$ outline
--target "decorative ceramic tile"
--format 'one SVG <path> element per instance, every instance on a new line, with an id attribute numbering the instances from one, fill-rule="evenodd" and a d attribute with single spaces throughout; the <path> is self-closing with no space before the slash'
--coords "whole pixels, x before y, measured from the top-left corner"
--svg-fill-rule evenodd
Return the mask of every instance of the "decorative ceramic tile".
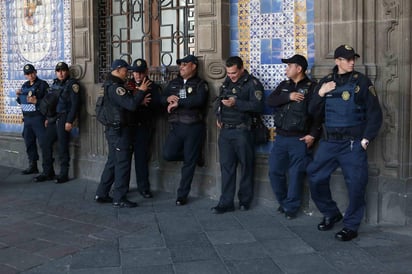
<path id="1" fill-rule="evenodd" d="M 1 57 L 0 69 L 1 73 L 0 81 L 0 131 L 7 132 L 21 132 L 22 128 L 21 118 L 22 120 L 21 110 L 15 101 L 16 95 L 16 90 L 20 88 L 25 81 L 22 69 L 26 63 L 30 63 L 34 65 L 37 70 L 39 78 L 46 80 L 50 83 L 55 76 L 54 68 L 57 62 L 62 61 L 66 61 L 69 65 L 71 61 L 71 0 L 66 0 L 62 1 L 56 0 L 45 0 L 41 1 L 2 1 L 0 4 L 1 9 L 0 13 Z"/>

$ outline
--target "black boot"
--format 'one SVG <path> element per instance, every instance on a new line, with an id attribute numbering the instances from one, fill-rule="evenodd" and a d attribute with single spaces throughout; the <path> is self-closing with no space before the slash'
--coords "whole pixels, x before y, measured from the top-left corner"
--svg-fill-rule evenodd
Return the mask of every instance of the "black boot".
<path id="1" fill-rule="evenodd" d="M 21 172 L 24 175 L 39 173 L 38 167 L 37 166 L 37 162 L 35 161 L 31 162 L 30 161 L 29 167 Z"/>

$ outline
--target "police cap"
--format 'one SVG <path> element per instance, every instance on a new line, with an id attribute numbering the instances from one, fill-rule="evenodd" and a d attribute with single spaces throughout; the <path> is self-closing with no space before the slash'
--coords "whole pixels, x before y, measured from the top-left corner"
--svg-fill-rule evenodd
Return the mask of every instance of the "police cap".
<path id="1" fill-rule="evenodd" d="M 351 59 L 355 57 L 360 57 L 360 56 L 357 52 L 356 54 L 354 50 L 351 46 L 347 45 L 342 45 L 338 47 L 337 47 L 334 53 L 334 57 L 335 59 L 340 57 L 343 58 L 347 59 Z"/>
<path id="2" fill-rule="evenodd" d="M 27 64 L 23 67 L 23 71 L 25 75 L 32 74 L 30 73 L 36 72 L 36 71 L 35 67 L 31 64 Z"/>
<path id="3" fill-rule="evenodd" d="M 132 67 L 132 71 L 135 72 L 145 72 L 147 69 L 147 64 L 145 60 L 143 59 L 136 59 L 133 63 Z"/>
<path id="4" fill-rule="evenodd" d="M 55 71 L 59 71 L 61 70 L 65 71 L 69 71 L 69 67 L 68 67 L 67 63 L 63 62 L 59 62 L 59 64 L 58 62 L 55 68 Z"/>
<path id="5" fill-rule="evenodd" d="M 115 59 L 117 60 L 114 60 L 111 66 L 111 71 L 113 71 L 120 68 L 124 68 L 122 67 L 129 69 L 127 70 L 131 70 L 132 68 L 125 60 L 119 59 Z"/>
<path id="6" fill-rule="evenodd" d="M 305 72 L 308 66 L 308 63 L 305 57 L 299 54 L 297 54 L 287 59 L 281 59 L 282 62 L 287 64 L 292 63 L 296 64 L 302 67 Z"/>
<path id="7" fill-rule="evenodd" d="M 190 62 L 194 64 L 198 65 L 198 58 L 196 56 L 192 55 L 187 55 L 187 56 L 181 59 L 179 59 L 175 62 L 179 65 L 182 63 L 188 63 Z"/>

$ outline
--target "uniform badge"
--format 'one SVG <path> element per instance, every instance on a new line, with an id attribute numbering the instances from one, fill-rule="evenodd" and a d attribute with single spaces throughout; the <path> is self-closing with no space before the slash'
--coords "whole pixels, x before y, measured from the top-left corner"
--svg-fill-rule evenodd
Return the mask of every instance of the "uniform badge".
<path id="1" fill-rule="evenodd" d="M 359 75 L 359 73 L 358 75 L 357 73 L 353 75 L 354 80 L 355 79 L 358 79 Z"/>
<path id="2" fill-rule="evenodd" d="M 263 92 L 259 90 L 256 90 L 255 93 L 255 97 L 260 101 L 261 101 L 263 96 Z"/>
<path id="3" fill-rule="evenodd" d="M 187 91 L 189 94 L 192 93 L 193 90 L 192 87 L 188 87 Z"/>
<path id="4" fill-rule="evenodd" d="M 358 93 L 360 91 L 360 87 L 358 84 L 355 88 L 355 93 Z"/>
<path id="5" fill-rule="evenodd" d="M 118 87 L 116 90 L 116 94 L 120 96 L 124 96 L 126 93 L 126 89 L 122 87 Z"/>
<path id="6" fill-rule="evenodd" d="M 141 60 L 138 60 L 136 64 L 137 66 L 141 66 L 142 64 Z"/>
<path id="7" fill-rule="evenodd" d="M 27 64 L 24 68 L 25 70 L 29 70 L 30 68 L 29 64 L 28 66 Z"/>
<path id="8" fill-rule="evenodd" d="M 342 99 L 346 101 L 349 100 L 350 96 L 350 93 L 348 91 L 344 91 L 341 96 L 342 96 Z"/>
<path id="9" fill-rule="evenodd" d="M 234 94 L 238 93 L 237 92 L 237 91 L 234 87 L 232 90 L 233 95 Z"/>
<path id="10" fill-rule="evenodd" d="M 351 51 L 352 49 L 352 47 L 348 45 L 345 45 L 345 49 Z"/>
<path id="11" fill-rule="evenodd" d="M 377 96 L 376 91 L 374 86 L 370 86 L 369 88 L 369 92 L 374 96 Z"/>
<path id="12" fill-rule="evenodd" d="M 33 93 L 31 92 L 33 91 L 29 91 L 28 93 L 28 97 L 31 97 Z"/>
<path id="13" fill-rule="evenodd" d="M 78 93 L 80 88 L 79 85 L 80 84 L 73 84 L 72 87 L 73 92 Z"/>

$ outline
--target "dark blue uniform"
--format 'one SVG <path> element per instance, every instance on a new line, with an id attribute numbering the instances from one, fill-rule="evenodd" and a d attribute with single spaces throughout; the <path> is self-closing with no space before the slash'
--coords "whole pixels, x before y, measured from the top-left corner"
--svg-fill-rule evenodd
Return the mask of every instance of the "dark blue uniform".
<path id="1" fill-rule="evenodd" d="M 136 110 L 129 113 L 129 121 L 128 123 L 130 127 L 135 165 L 136 178 L 137 188 L 140 193 L 150 192 L 149 171 L 148 163 L 150 156 L 150 147 L 152 138 L 155 128 L 156 118 L 159 113 L 160 105 L 160 97 L 161 87 L 153 82 L 152 81 L 146 93 L 151 95 L 151 102 L 146 106 L 140 104 Z M 134 87 L 134 93 L 142 91 L 138 90 L 139 85 L 132 79 Z"/>
<path id="2" fill-rule="evenodd" d="M 69 170 L 70 157 L 69 148 L 70 138 L 71 132 L 65 130 L 65 123 L 73 123 L 76 118 L 79 108 L 79 92 L 80 88 L 79 83 L 74 79 L 69 77 L 62 81 L 56 78 L 50 88 L 49 94 L 45 96 L 47 100 L 52 97 L 57 99 L 55 107 L 53 104 L 49 104 L 49 107 L 47 117 L 47 123 L 43 153 L 45 165 L 43 173 L 47 176 L 50 176 L 54 175 L 53 162 L 53 146 L 57 139 L 58 147 L 58 151 L 60 166 L 60 173 L 58 178 L 63 178 L 63 181 L 67 181 Z"/>
<path id="3" fill-rule="evenodd" d="M 382 111 L 373 84 L 365 75 L 355 71 L 344 74 L 338 74 L 336 66 L 333 72 L 321 80 L 315 91 L 313 99 L 309 106 L 309 112 L 313 114 L 315 118 L 325 122 L 324 136 L 321 140 L 313 161 L 309 165 L 307 170 L 312 198 L 321 213 L 327 218 L 338 216 L 340 212 L 335 202 L 332 198 L 330 190 L 330 176 L 340 165 L 348 189 L 349 203 L 344 216 L 344 226 L 350 230 L 357 231 L 363 217 L 365 209 L 365 193 L 368 180 L 368 172 L 367 153 L 361 144 L 361 139 L 373 140 L 377 135 L 382 123 Z M 330 81 L 336 81 L 336 88 L 322 97 L 317 94 L 323 83 Z"/>
<path id="4" fill-rule="evenodd" d="M 240 180 L 238 194 L 239 204 L 248 208 L 253 199 L 254 189 L 254 185 L 253 181 L 254 175 L 254 135 L 251 129 L 252 121 L 252 117 L 251 113 L 261 113 L 263 109 L 263 88 L 262 84 L 245 70 L 244 75 L 242 75 L 238 81 L 234 83 L 227 77 L 221 88 L 220 98 L 233 96 L 237 98 L 235 106 L 230 108 L 223 105 L 220 99 L 218 100 L 217 111 L 218 120 L 223 124 L 220 133 L 218 141 L 222 183 L 222 191 L 218 207 L 225 208 L 234 208 L 234 199 L 236 187 L 237 164 L 241 164 Z"/>
<path id="5" fill-rule="evenodd" d="M 269 159 L 269 176 L 272 188 L 282 210 L 293 216 L 298 211 L 301 205 L 301 199 L 304 180 L 306 173 L 306 168 L 311 156 L 311 150 L 304 141 L 299 139 L 309 134 L 316 139 L 320 134 L 320 123 L 314 123 L 308 113 L 308 105 L 312 97 L 316 83 L 307 77 L 296 83 L 291 79 L 281 82 L 278 86 L 267 98 L 267 105 L 275 108 L 274 121 L 276 128 L 276 138 L 273 144 Z M 300 92 L 304 94 L 305 98 L 302 102 L 291 101 L 290 96 L 291 92 Z"/>
<path id="6" fill-rule="evenodd" d="M 37 170 L 37 164 L 35 164 L 39 159 L 39 155 L 37 149 L 37 145 L 36 138 L 39 142 L 41 148 L 43 139 L 44 141 L 45 128 L 44 124 L 45 118 L 39 111 L 39 106 L 41 101 L 47 92 L 49 87 L 48 83 L 46 81 L 42 80 L 37 77 L 33 84 L 31 86 L 30 81 L 26 81 L 23 85 L 21 90 L 21 94 L 17 97 L 16 101 L 21 105 L 23 116 L 24 125 L 23 132 L 23 136 L 30 165 L 36 165 Z M 34 96 L 37 98 L 37 102 L 38 103 L 34 104 L 27 102 L 27 96 Z"/>
<path id="7" fill-rule="evenodd" d="M 104 107 L 107 108 L 106 112 L 111 114 L 110 126 L 106 126 L 105 131 L 109 151 L 107 161 L 104 168 L 99 185 L 96 191 L 96 196 L 101 197 L 109 197 L 110 190 L 113 184 L 113 203 L 119 203 L 126 200 L 130 177 L 132 150 L 132 144 L 130 127 L 127 125 L 128 119 L 127 120 L 128 111 L 134 111 L 141 102 L 145 94 L 144 92 L 138 92 L 133 96 L 125 87 L 125 82 L 121 79 L 110 74 L 108 80 L 104 83 L 105 97 Z"/>
<path id="8" fill-rule="evenodd" d="M 166 88 L 162 96 L 162 104 L 167 105 L 167 98 L 173 94 L 179 97 L 178 107 L 169 114 L 168 119 L 170 126 L 170 130 L 163 147 L 163 158 L 168 161 L 183 161 L 183 166 L 181 170 L 181 178 L 179 187 L 177 191 L 178 200 L 186 201 L 190 191 L 191 185 L 195 170 L 197 161 L 200 155 L 201 147 L 204 140 L 206 131 L 205 120 L 205 115 L 207 106 L 208 92 L 208 86 L 206 82 L 200 78 L 196 76 L 189 79 L 184 83 L 183 77 L 180 76 L 170 81 Z"/>

